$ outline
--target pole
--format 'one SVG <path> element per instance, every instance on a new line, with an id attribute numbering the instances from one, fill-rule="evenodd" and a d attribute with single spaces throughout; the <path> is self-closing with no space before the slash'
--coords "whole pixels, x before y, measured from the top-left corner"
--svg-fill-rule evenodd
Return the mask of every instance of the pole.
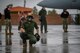
<path id="1" fill-rule="evenodd" d="M 26 7 L 26 0 L 24 0 L 24 7 Z"/>

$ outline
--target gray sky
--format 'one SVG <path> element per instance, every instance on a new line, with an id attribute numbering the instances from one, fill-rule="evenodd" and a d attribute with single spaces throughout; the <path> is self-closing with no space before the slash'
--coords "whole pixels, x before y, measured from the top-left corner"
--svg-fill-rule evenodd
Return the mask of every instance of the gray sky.
<path id="1" fill-rule="evenodd" d="M 3 15 L 3 12 L 6 7 L 6 5 L 11 4 L 12 2 L 13 6 L 24 6 L 24 0 L 0 0 L 0 11 Z M 34 8 L 32 7 L 36 6 L 38 9 L 41 7 L 37 6 L 37 2 L 38 3 L 43 0 L 26 0 L 26 7 Z"/>
<path id="2" fill-rule="evenodd" d="M 0 0 L 0 11 L 3 15 L 4 14 L 4 10 L 8 4 L 13 4 L 13 6 L 24 6 L 24 0 Z M 36 5 L 41 1 L 43 0 L 26 0 L 26 7 L 34 8 L 32 7 L 36 6 L 39 11 L 40 9 L 42 8 Z M 75 10 L 69 10 L 69 13 L 73 14 L 77 14 L 77 11 Z M 58 14 L 59 12 L 59 15 L 62 11 L 63 10 L 58 10 L 60 9 L 56 10 Z M 46 9 L 49 10 L 51 9 Z"/>

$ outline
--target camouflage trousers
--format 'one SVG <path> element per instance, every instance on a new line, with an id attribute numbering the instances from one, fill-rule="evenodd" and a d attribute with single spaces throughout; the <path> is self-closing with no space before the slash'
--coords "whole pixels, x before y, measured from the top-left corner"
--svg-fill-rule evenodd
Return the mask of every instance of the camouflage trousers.
<path id="1" fill-rule="evenodd" d="M 42 23 L 41 21 L 41 25 L 40 29 L 41 27 L 41 32 L 43 32 L 43 28 L 45 33 L 47 32 L 47 21 L 43 21 Z"/>
<path id="2" fill-rule="evenodd" d="M 68 27 L 67 18 L 63 18 L 63 29 L 66 29 L 67 31 Z"/>
<path id="3" fill-rule="evenodd" d="M 23 42 L 23 44 L 25 44 L 27 39 L 28 39 L 30 44 L 35 44 L 37 41 L 36 36 L 35 38 L 34 34 L 27 34 L 26 32 L 22 32 L 21 31 L 20 36 Z"/>
<path id="4" fill-rule="evenodd" d="M 6 33 L 9 33 L 7 32 L 11 33 L 12 26 L 11 25 L 11 20 L 7 19 L 6 18 L 5 23 L 6 27 L 5 28 Z"/>

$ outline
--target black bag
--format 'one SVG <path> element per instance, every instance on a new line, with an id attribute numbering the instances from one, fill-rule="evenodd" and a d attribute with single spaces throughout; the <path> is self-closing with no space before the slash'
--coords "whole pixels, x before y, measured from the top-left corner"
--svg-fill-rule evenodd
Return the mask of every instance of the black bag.
<path id="1" fill-rule="evenodd" d="M 37 41 L 41 40 L 40 39 L 40 36 L 37 32 L 34 36 L 36 37 Z"/>

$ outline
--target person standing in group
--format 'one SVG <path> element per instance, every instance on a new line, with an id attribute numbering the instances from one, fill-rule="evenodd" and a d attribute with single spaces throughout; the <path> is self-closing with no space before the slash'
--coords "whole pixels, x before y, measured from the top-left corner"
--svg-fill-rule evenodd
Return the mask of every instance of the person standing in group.
<path id="1" fill-rule="evenodd" d="M 19 16 L 20 18 L 19 23 L 18 30 L 20 30 L 20 27 L 24 24 L 22 23 L 26 22 L 26 20 L 27 14 L 26 14 L 23 12 L 19 12 Z"/>
<path id="2" fill-rule="evenodd" d="M 42 7 L 42 8 L 39 12 L 40 19 L 39 19 L 41 23 L 41 33 L 43 33 L 43 26 L 46 34 L 48 32 L 47 29 L 47 23 L 46 18 L 47 12 L 45 8 L 46 7 Z"/>
<path id="3" fill-rule="evenodd" d="M 1 33 L 1 29 L 2 21 L 1 23 L 2 14 L 0 12 L 0 31 Z"/>
<path id="4" fill-rule="evenodd" d="M 69 11 L 68 13 L 67 9 L 63 9 L 63 13 L 62 11 L 61 16 L 63 20 L 63 28 L 64 32 L 69 32 L 67 31 L 68 27 L 68 24 L 67 19 L 69 15 Z"/>
<path id="5" fill-rule="evenodd" d="M 12 28 L 11 24 L 11 20 L 10 9 L 11 9 L 13 5 L 11 4 L 10 4 L 4 9 L 5 21 L 6 27 L 5 31 L 7 35 L 9 33 L 10 34 L 14 34 L 12 33 L 11 32 L 11 28 Z"/>

